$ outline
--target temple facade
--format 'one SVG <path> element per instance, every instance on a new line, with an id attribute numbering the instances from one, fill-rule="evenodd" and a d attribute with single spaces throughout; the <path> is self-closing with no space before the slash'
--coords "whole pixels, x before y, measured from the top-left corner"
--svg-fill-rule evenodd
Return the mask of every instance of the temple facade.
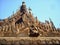
<path id="1" fill-rule="evenodd" d="M 22 2 L 22 4 L 20 8 L 16 13 L 12 14 L 12 16 L 2 20 L 0 20 L 0 37 L 54 37 L 52 36 L 57 37 L 57 36 L 60 37 L 60 29 L 57 29 L 54 25 L 51 19 L 50 20 L 50 21 L 45 20 L 45 22 L 42 22 L 37 19 L 37 17 L 34 17 L 30 10 L 32 9 L 28 8 L 30 9 L 27 9 L 25 2 Z"/>

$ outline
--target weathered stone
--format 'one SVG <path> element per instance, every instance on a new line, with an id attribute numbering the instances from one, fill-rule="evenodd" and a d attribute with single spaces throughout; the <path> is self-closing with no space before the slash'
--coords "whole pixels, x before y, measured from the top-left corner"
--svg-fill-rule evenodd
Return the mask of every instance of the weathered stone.
<path id="1" fill-rule="evenodd" d="M 19 11 L 19 10 L 15 13 L 13 12 L 13 14 L 12 17 L 4 19 L 4 20 L 0 21 L 0 27 L 3 27 L 0 30 L 1 33 L 0 34 L 2 34 L 3 32 L 4 36 L 8 35 L 8 36 L 19 36 L 20 35 L 26 36 L 26 35 L 29 36 L 30 33 L 30 36 L 32 36 L 32 37 L 38 37 L 38 36 L 40 37 L 41 36 L 41 37 L 45 37 L 48 36 L 49 37 L 55 36 L 56 38 L 57 36 L 60 37 L 60 31 L 59 31 L 60 29 L 58 29 L 54 25 L 51 19 L 50 19 L 50 21 L 47 20 L 45 20 L 45 22 L 42 22 L 37 19 L 38 17 L 34 18 L 32 13 L 30 12 L 31 10 L 30 8 L 28 12 L 26 7 L 25 2 L 22 2 L 22 4 Z M 34 25 L 34 27 L 30 28 L 31 27 L 31 25 Z M 29 28 L 29 29 L 26 29 L 26 28 Z M 28 30 L 30 31 L 28 32 Z M 24 30 L 22 31 L 22 30 Z M 2 30 L 2 31 L 1 31 Z M 27 31 L 26 31 L 27 30 Z M 30 32 L 31 31 L 31 32 Z M 5 34 L 6 34 L 6 35 Z M 28 34 L 28 35 L 27 35 Z"/>

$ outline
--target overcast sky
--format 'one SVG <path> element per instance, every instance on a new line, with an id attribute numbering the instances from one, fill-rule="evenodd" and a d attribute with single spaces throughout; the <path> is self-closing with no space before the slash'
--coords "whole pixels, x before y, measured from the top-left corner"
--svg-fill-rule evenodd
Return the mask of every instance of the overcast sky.
<path id="1" fill-rule="evenodd" d="M 53 22 L 56 27 L 60 27 L 60 0 L 25 0 L 27 8 L 29 8 L 29 6 L 32 10 L 33 16 L 36 17 L 37 16 L 39 20 L 39 21 L 44 22 L 46 21 L 44 20 L 49 20 L 49 18 L 51 18 Z M 14 13 L 19 9 L 22 3 L 22 0 L 0 0 L 0 19 L 3 19 L 8 17 L 12 15 L 13 13 L 14 10 Z"/>

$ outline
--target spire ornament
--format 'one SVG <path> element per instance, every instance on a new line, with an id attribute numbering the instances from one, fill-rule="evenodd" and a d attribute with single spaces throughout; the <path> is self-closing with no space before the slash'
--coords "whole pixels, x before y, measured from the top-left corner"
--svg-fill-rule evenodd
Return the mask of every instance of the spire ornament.
<path id="1" fill-rule="evenodd" d="M 32 10 L 29 6 L 29 10 L 28 8 L 30 14 Z"/>

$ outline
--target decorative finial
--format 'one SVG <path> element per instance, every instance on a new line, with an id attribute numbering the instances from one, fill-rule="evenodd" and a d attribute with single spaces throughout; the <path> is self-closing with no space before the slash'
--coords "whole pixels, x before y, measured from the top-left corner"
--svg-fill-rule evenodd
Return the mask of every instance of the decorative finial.
<path id="1" fill-rule="evenodd" d="M 49 18 L 50 22 L 52 22 L 51 18 Z"/>
<path id="2" fill-rule="evenodd" d="M 22 5 L 25 5 L 25 2 L 23 0 Z"/>
<path id="3" fill-rule="evenodd" d="M 30 7 L 29 8 L 29 13 L 31 13 L 31 11 L 32 11 Z"/>
<path id="4" fill-rule="evenodd" d="M 13 14 L 14 16 L 14 12 L 13 10 Z"/>
<path id="5" fill-rule="evenodd" d="M 21 7 L 20 6 L 20 10 L 22 13 L 26 13 L 27 11 L 27 9 L 24 1 L 23 0 Z"/>

